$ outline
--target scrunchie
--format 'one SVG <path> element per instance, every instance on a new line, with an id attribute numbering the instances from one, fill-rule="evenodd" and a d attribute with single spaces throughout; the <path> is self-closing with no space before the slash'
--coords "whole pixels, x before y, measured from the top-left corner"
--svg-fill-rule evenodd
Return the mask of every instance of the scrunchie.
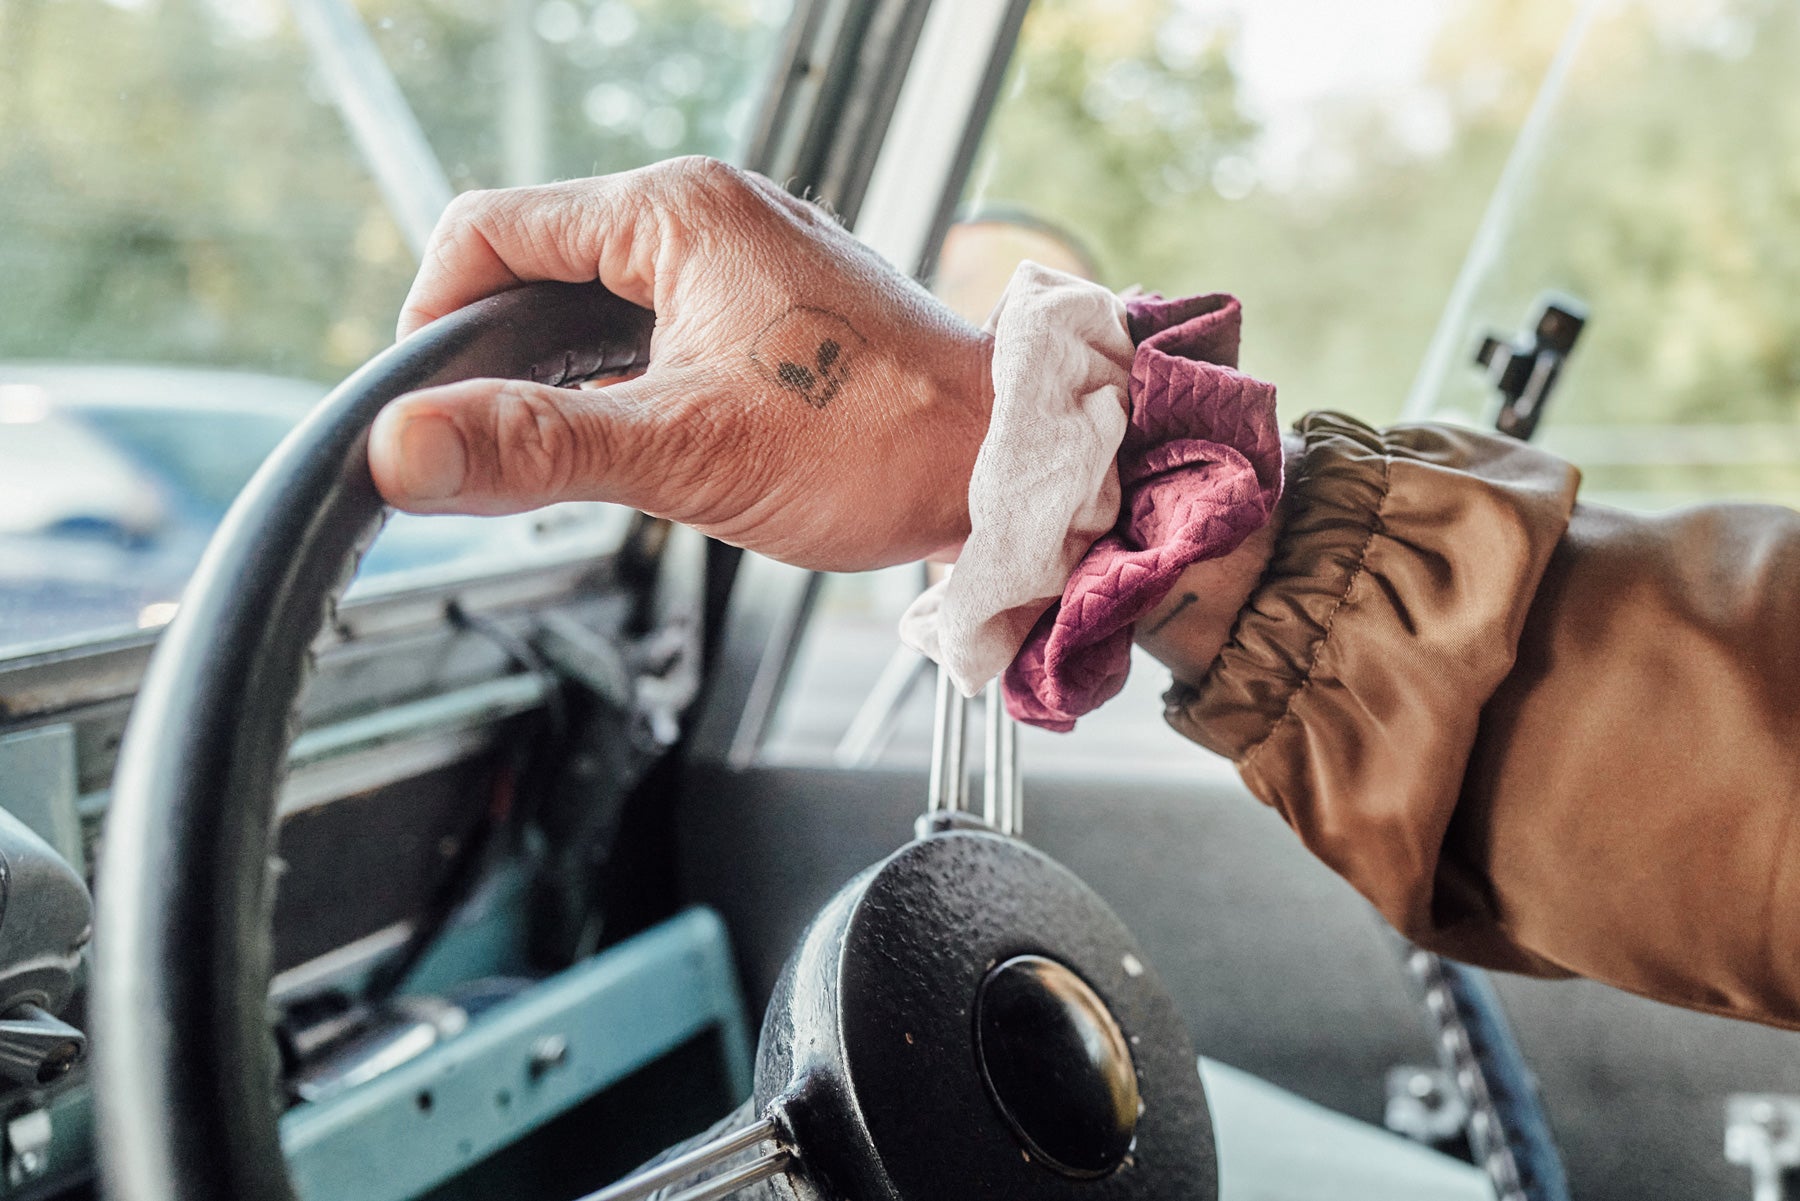
<path id="1" fill-rule="evenodd" d="M 1271 518 L 1282 488 L 1282 453 L 1273 386 L 1236 371 L 1242 308 L 1233 296 L 1215 294 L 1171 301 L 1156 297 L 1135 298 L 1127 303 L 1130 333 L 1137 346 L 1130 369 L 1130 414 L 1117 463 L 1123 498 L 1120 521 L 1086 551 L 1064 588 L 1061 599 L 1041 615 L 1003 677 L 1008 712 L 1024 723 L 1059 731 L 1072 730 L 1076 719 L 1118 693 L 1128 675 L 1133 624 L 1162 600 L 1188 565 L 1228 554 Z"/>

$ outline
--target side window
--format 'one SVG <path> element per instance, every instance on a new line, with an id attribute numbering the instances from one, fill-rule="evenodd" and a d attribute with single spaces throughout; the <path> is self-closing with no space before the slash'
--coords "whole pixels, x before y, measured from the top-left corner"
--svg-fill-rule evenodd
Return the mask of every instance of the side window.
<path id="1" fill-rule="evenodd" d="M 1010 213 L 1065 230 L 1088 250 L 1100 281 L 1118 290 L 1135 285 L 1170 295 L 1229 290 L 1245 302 L 1244 367 L 1279 384 L 1284 415 L 1335 407 L 1375 421 L 1396 417 L 1492 185 L 1569 16 L 1564 4 L 1521 6 L 1489 0 L 1452 4 L 1295 5 L 1232 0 L 1206 4 L 1039 0 L 1028 19 L 1005 90 L 984 141 L 964 207 L 969 214 Z"/>
<path id="2" fill-rule="evenodd" d="M 1573 49 L 1538 136 L 1521 142 L 1513 185 L 1494 198 L 1487 237 L 1468 265 L 1461 303 L 1446 312 L 1439 348 L 1415 398 L 1418 413 L 1479 422 L 1488 413 L 1493 393 L 1468 365 L 1468 354 L 1490 330 L 1511 336 L 1547 291 L 1583 301 L 1589 317 L 1544 416 L 1537 439 L 1583 467 L 1585 497 L 1650 511 L 1708 499 L 1739 498 L 1800 505 L 1800 176 L 1800 86 L 1792 67 L 1800 57 L 1800 10 L 1791 4 L 1642 2 L 1606 7 Z"/>

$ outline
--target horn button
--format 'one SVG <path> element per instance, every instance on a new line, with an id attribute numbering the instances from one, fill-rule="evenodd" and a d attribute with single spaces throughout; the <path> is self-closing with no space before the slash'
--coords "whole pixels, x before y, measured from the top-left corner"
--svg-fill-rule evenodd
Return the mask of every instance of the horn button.
<path id="1" fill-rule="evenodd" d="M 1135 1069 L 1124 1035 L 1098 995 L 1068 967 L 1041 955 L 1019 955 L 997 966 L 983 979 L 976 1006 L 976 1046 L 983 1076 L 991 1098 L 1023 1146 L 1045 1164 L 1071 1177 L 1098 1177 L 1116 1168 L 1130 1150 L 1141 1106 Z"/>

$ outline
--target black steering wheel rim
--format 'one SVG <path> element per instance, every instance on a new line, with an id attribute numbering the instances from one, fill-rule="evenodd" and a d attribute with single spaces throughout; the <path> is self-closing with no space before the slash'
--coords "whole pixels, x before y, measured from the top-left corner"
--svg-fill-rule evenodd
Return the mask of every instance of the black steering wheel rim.
<path id="1" fill-rule="evenodd" d="M 282 1157 L 275 1105 L 277 1058 L 267 1021 L 275 812 L 298 697 L 310 667 L 310 648 L 387 513 L 366 465 L 367 431 L 386 402 L 416 388 L 474 377 L 520 378 L 561 385 L 645 365 L 655 317 L 594 285 L 534 284 L 484 300 L 438 322 L 373 359 L 334 391 L 286 438 L 240 494 L 209 546 L 148 668 L 120 754 L 106 828 L 104 880 L 97 904 L 93 1003 L 100 1165 L 108 1196 L 119 1201 L 289 1201 L 294 1195 Z"/>

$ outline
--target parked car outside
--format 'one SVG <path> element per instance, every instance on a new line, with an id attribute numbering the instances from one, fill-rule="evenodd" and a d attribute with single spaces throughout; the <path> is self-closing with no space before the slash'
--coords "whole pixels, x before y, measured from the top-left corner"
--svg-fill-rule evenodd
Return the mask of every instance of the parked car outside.
<path id="1" fill-rule="evenodd" d="M 0 645 L 17 648 L 164 624 L 172 617 L 188 579 L 231 501 L 273 448 L 328 390 L 321 384 L 258 373 L 156 364 L 0 363 Z M 357 583 L 553 549 L 571 538 L 608 538 L 624 519 L 611 505 L 564 505 L 552 510 L 503 518 L 394 516 L 363 561 Z"/>

